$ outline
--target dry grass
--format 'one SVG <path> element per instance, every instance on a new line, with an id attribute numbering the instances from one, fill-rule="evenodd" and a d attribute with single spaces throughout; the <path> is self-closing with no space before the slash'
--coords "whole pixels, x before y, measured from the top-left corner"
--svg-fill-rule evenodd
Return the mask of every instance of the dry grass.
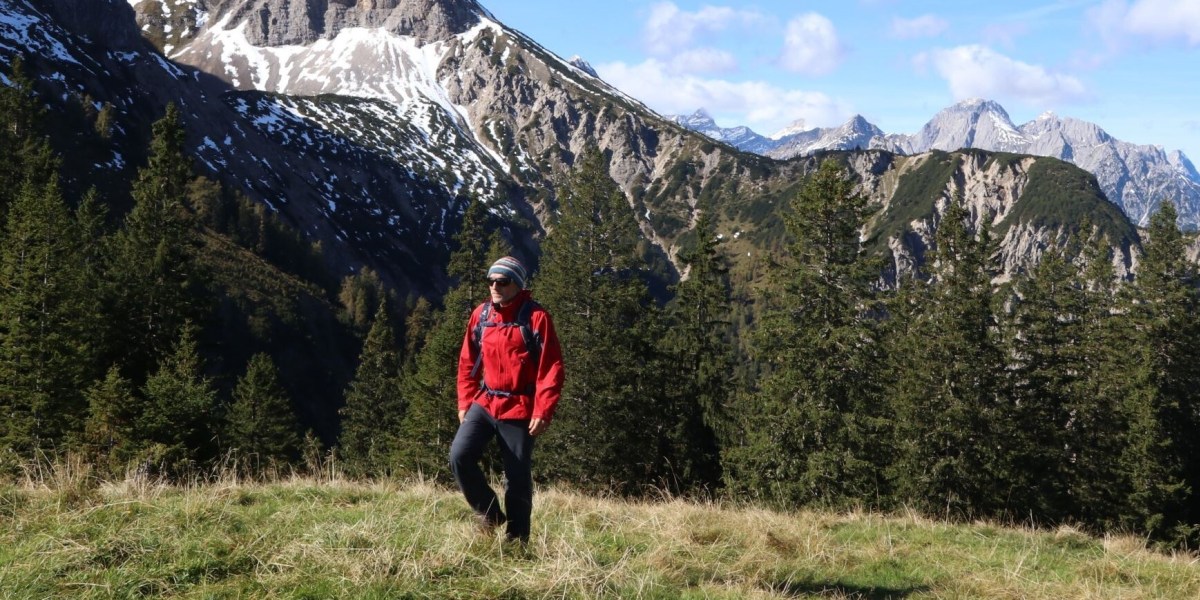
<path id="1" fill-rule="evenodd" d="M 556 489 L 542 490 L 536 499 L 533 535 L 527 548 L 477 533 L 465 504 L 454 491 L 421 482 L 352 482 L 333 475 L 317 478 L 282 477 L 265 484 L 230 477 L 178 487 L 131 476 L 120 482 L 97 481 L 81 464 L 30 473 L 18 484 L 0 487 L 0 596 L 8 598 L 165 596 L 191 598 L 856 598 L 1200 598 L 1200 568 L 1194 556 L 1153 554 L 1134 538 L 1094 538 L 1069 528 L 1039 532 L 981 524 L 949 525 L 910 515 L 791 513 L 672 500 L 637 502 L 591 497 Z"/>

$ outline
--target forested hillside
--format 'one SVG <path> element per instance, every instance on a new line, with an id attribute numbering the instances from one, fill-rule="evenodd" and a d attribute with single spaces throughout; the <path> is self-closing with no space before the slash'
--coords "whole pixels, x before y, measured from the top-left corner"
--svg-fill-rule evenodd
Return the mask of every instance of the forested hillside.
<path id="1" fill-rule="evenodd" d="M 739 198 L 712 191 L 679 258 L 687 277 L 656 299 L 653 254 L 625 195 L 609 174 L 608 156 L 595 149 L 579 154 L 561 188 L 531 287 L 555 319 L 564 348 L 568 381 L 555 421 L 539 444 L 537 476 L 604 493 L 715 495 L 785 508 L 817 506 L 913 509 L 954 520 L 987 517 L 1137 533 L 1168 544 L 1195 544 L 1200 520 L 1200 411 L 1200 325 L 1196 266 L 1184 259 L 1185 244 L 1169 202 L 1152 217 L 1135 279 L 1117 277 L 1107 228 L 1076 222 L 1064 248 L 1046 247 L 1038 263 L 1000 285 L 996 236 L 961 197 L 943 198 L 928 260 L 882 287 L 883 257 L 862 234 L 874 211 L 841 160 L 819 160 L 768 200 L 758 195 L 745 216 L 782 224 L 761 257 L 730 276 L 732 240 L 715 235 L 711 219 Z M 353 475 L 447 477 L 445 456 L 454 428 L 453 369 L 468 312 L 485 295 L 481 276 L 492 259 L 511 251 L 494 214 L 479 202 L 469 204 L 444 271 L 451 288 L 440 298 L 403 298 L 366 269 L 350 275 L 328 272 L 320 248 L 232 190 L 197 176 L 182 146 L 184 132 L 172 107 L 155 124 L 145 163 L 126 185 L 133 207 L 108 211 L 111 187 L 66 193 L 58 182 L 70 144 L 54 137 L 18 66 L 0 92 L 0 336 L 0 461 L 9 475 L 40 456 L 80 455 L 103 471 L 193 478 L 232 458 L 248 472 L 330 451 Z"/>

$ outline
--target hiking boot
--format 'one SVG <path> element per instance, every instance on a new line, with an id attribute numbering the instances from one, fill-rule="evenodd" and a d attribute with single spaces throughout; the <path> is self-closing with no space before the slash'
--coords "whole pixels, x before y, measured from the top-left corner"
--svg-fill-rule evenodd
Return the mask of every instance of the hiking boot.
<path id="1" fill-rule="evenodd" d="M 492 535 L 497 528 L 505 524 L 506 519 L 502 514 L 497 516 L 479 515 L 475 516 L 477 521 L 476 526 L 480 534 L 485 535 Z"/>

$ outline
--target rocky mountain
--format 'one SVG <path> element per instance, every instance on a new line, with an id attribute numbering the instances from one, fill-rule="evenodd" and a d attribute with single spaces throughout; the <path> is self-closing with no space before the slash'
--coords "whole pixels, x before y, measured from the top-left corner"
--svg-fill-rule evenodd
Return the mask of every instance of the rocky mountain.
<path id="1" fill-rule="evenodd" d="M 479 199 L 522 255 L 536 262 L 538 238 L 545 233 L 563 175 L 584 148 L 597 145 L 610 157 L 610 174 L 625 192 L 646 240 L 653 275 L 665 282 L 677 277 L 676 253 L 687 245 L 697 210 L 714 211 L 737 271 L 751 273 L 782 235 L 781 209 L 816 163 L 815 154 L 782 161 L 736 150 L 662 117 L 597 78 L 582 60 L 564 60 L 501 22 L 472 0 L 0 0 L 0 60 L 10 67 L 19 56 L 45 102 L 63 124 L 56 146 L 69 163 L 64 173 L 78 188 L 109 180 L 103 191 L 118 208 L 143 154 L 150 124 L 173 101 L 184 116 L 190 150 L 201 172 L 265 205 L 321 246 L 337 272 L 348 273 L 369 265 L 401 292 L 433 295 L 443 289 L 449 244 L 468 202 Z M 1137 235 L 1079 170 L 1055 160 L 971 152 L 928 152 L 906 157 L 870 148 L 879 131 L 860 118 L 813 139 L 844 151 L 819 157 L 843 161 L 881 211 L 866 235 L 902 269 L 921 261 L 944 203 L 959 195 L 968 201 L 978 222 L 1004 228 L 1006 271 L 1019 270 L 1043 248 L 1078 230 L 1079 212 L 1108 217 L 1094 219 L 1120 248 L 1126 265 Z M 89 108 L 111 107 L 117 122 L 112 136 L 79 141 Z M 1063 177 L 1079 184 L 1063 191 L 1047 183 Z"/>
<path id="2" fill-rule="evenodd" d="M 769 149 L 775 145 L 775 140 L 759 135 L 746 126 L 741 126 L 730 128 L 722 128 L 716 125 L 715 121 L 705 109 L 701 108 L 691 115 L 687 116 L 667 115 L 667 119 L 688 129 L 705 135 L 715 140 L 723 142 L 742 150 L 766 155 Z"/>
<path id="3" fill-rule="evenodd" d="M 765 154 L 774 158 L 785 159 L 824 150 L 854 150 L 878 148 L 892 150 L 888 145 L 880 142 L 885 137 L 883 132 L 861 116 L 857 115 L 838 128 L 820 128 L 794 133 L 777 138 L 772 146 Z"/>
<path id="4" fill-rule="evenodd" d="M 1157 202 L 1163 199 L 1171 199 L 1177 204 L 1181 226 L 1191 229 L 1200 228 L 1200 178 L 1193 164 L 1179 150 L 1168 153 L 1158 146 L 1136 145 L 1113 138 L 1096 124 L 1046 113 L 1020 126 L 1013 124 L 1005 108 L 993 101 L 973 99 L 963 101 L 941 111 L 915 134 L 886 134 L 857 115 L 839 128 L 814 128 L 775 138 L 762 138 L 748 129 L 742 139 L 755 140 L 747 144 L 711 135 L 709 129 L 694 129 L 747 151 L 782 159 L 833 149 L 881 149 L 904 154 L 917 154 L 935 150 L 951 151 L 966 148 L 1054 157 L 1077 165 L 1096 176 L 1107 198 L 1118 205 L 1135 223 L 1144 224 Z"/>

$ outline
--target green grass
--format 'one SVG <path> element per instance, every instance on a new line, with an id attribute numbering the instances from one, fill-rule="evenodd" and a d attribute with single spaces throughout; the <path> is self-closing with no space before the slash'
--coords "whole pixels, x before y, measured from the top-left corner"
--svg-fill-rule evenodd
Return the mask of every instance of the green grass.
<path id="1" fill-rule="evenodd" d="M 541 490 L 536 499 L 533 537 L 525 548 L 476 531 L 463 500 L 451 490 L 420 483 L 357 483 L 336 479 L 300 479 L 261 484 L 233 481 L 185 487 L 160 486 L 130 481 L 111 484 L 61 476 L 50 483 L 0 486 L 0 596 L 7 598 L 598 598 L 1200 598 L 1200 567 L 1193 556 L 1170 556 L 1148 552 L 1137 539 L 1091 537 L 1069 529 L 1041 532 L 985 524 L 949 525 L 909 515 L 839 514 L 804 511 L 786 514 L 758 509 L 670 500 L 639 502 L 596 498 L 554 489 Z"/>

